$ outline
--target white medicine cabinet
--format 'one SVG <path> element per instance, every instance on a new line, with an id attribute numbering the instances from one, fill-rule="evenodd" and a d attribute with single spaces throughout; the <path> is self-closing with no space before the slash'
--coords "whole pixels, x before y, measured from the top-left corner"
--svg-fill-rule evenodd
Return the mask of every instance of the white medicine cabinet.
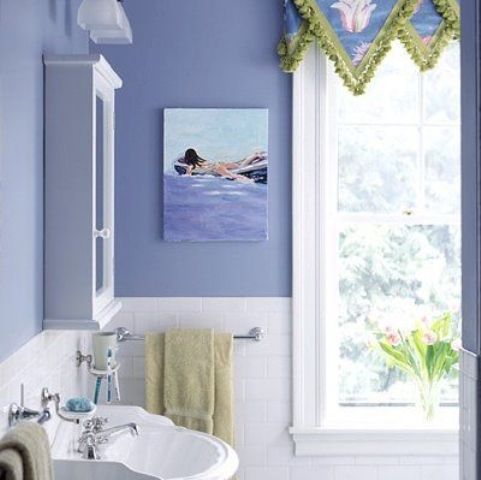
<path id="1" fill-rule="evenodd" d="M 101 55 L 49 55 L 44 57 L 45 71 L 45 284 L 44 329 L 100 329 L 119 311 L 121 304 L 114 298 L 114 145 L 115 123 L 115 90 L 122 86 L 122 81 Z"/>

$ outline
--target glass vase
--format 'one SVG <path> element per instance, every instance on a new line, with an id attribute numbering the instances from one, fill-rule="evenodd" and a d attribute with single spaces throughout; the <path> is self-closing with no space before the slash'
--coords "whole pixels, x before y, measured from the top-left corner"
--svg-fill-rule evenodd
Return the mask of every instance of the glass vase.
<path id="1" fill-rule="evenodd" d="M 436 413 L 440 403 L 440 388 L 439 383 L 429 382 L 417 382 L 417 394 L 418 392 L 417 406 L 422 413 L 423 417 L 426 422 L 430 422 L 434 417 Z"/>

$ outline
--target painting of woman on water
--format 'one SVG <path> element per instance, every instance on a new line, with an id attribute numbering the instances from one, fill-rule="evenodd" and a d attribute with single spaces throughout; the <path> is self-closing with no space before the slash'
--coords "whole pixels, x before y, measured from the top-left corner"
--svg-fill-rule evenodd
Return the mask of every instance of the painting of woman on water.
<path id="1" fill-rule="evenodd" d="M 261 241 L 267 239 L 268 129 L 268 114 L 266 109 L 164 109 L 164 239 L 168 241 Z"/>

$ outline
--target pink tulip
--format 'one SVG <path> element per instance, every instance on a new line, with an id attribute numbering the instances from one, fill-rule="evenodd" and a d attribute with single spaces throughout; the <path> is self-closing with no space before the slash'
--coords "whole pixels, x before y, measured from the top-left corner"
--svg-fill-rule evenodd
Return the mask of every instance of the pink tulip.
<path id="1" fill-rule="evenodd" d="M 390 345 L 395 346 L 399 345 L 401 342 L 401 338 L 398 332 L 392 331 L 386 334 L 386 340 Z"/>
<path id="2" fill-rule="evenodd" d="M 425 332 L 422 337 L 423 342 L 427 345 L 433 345 L 437 340 L 437 336 L 435 332 L 431 330 L 429 330 Z"/>
<path id="3" fill-rule="evenodd" d="M 351 33 L 358 33 L 363 31 L 369 24 L 372 12 L 376 8 L 377 4 L 371 4 L 371 0 L 339 0 L 331 5 L 331 8 L 339 10 L 343 27 L 347 31 Z"/>

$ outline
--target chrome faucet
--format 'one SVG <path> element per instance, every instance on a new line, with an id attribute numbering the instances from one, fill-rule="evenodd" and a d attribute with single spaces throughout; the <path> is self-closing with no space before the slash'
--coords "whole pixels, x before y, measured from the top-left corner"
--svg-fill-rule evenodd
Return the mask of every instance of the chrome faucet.
<path id="1" fill-rule="evenodd" d="M 44 402 L 43 395 L 45 388 L 42 391 L 42 395 L 41 399 L 42 407 L 42 411 L 35 410 L 24 406 L 24 386 L 22 382 L 20 386 L 20 405 L 14 402 L 10 404 L 8 414 L 8 423 L 9 427 L 15 426 L 19 422 L 36 418 L 39 424 L 42 424 L 51 419 L 51 413 L 48 407 L 48 402 Z"/>
<path id="2" fill-rule="evenodd" d="M 11 403 L 9 407 L 8 418 L 8 423 L 10 427 L 15 425 L 21 421 L 36 418 L 41 418 L 42 412 L 35 410 L 19 405 L 15 403 Z"/>
<path id="3" fill-rule="evenodd" d="M 98 441 L 96 435 L 93 433 L 83 433 L 79 440 L 79 446 L 78 451 L 82 453 L 82 459 L 97 460 L 101 458 L 98 452 Z"/>
<path id="4" fill-rule="evenodd" d="M 138 436 L 138 426 L 134 423 L 129 423 L 108 428 L 104 428 L 104 425 L 109 421 L 105 418 L 99 417 L 93 417 L 85 421 L 83 425 L 85 429 L 82 433 L 79 439 L 78 451 L 82 454 L 82 458 L 86 459 L 97 460 L 101 458 L 99 454 L 98 447 L 101 444 L 107 443 L 111 436 L 125 432 L 129 432 L 133 436 Z"/>
<path id="5" fill-rule="evenodd" d="M 119 433 L 128 432 L 133 436 L 138 436 L 138 427 L 136 423 L 131 422 L 126 424 L 116 426 L 101 430 L 100 434 L 101 434 L 102 438 L 106 440 L 112 436 Z"/>

